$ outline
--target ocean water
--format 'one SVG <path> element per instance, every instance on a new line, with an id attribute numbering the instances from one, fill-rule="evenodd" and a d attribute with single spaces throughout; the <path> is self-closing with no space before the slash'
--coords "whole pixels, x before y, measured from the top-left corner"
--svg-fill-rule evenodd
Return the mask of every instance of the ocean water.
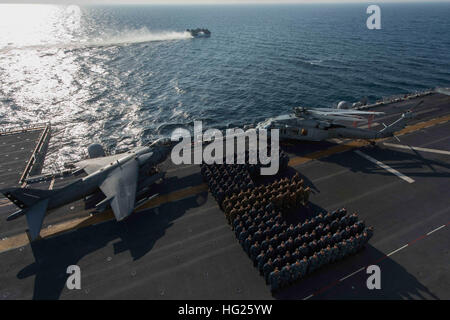
<path id="1" fill-rule="evenodd" d="M 111 150 L 139 145 L 161 136 L 166 136 L 179 126 L 189 127 L 194 120 L 203 120 L 205 126 L 219 129 L 253 123 L 290 110 L 297 105 L 320 107 L 331 106 L 341 100 L 355 102 L 366 96 L 372 101 L 383 97 L 441 86 L 450 87 L 450 3 L 421 4 L 381 4 L 382 30 L 368 30 L 366 26 L 366 5 L 298 5 L 160 6 L 100 6 L 0 5 L 0 126 L 22 125 L 39 122 L 51 122 L 55 132 L 47 160 L 50 170 L 80 158 L 89 143 L 100 142 Z M 205 27 L 212 31 L 210 39 L 193 39 L 183 29 Z"/>

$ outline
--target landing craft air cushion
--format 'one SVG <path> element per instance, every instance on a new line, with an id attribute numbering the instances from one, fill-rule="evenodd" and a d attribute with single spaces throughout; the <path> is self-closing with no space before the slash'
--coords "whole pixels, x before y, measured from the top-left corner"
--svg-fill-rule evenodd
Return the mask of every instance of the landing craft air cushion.
<path id="1" fill-rule="evenodd" d="M 171 139 L 161 139 L 148 146 L 138 147 L 128 152 L 104 157 L 104 151 L 94 147 L 89 151 L 90 159 L 85 160 L 75 163 L 75 167 L 78 168 L 74 174 L 84 171 L 88 175 L 60 189 L 48 190 L 21 188 L 15 188 L 0 190 L 10 201 L 21 209 L 7 217 L 7 221 L 26 215 L 31 240 L 38 239 L 44 218 L 47 212 L 73 202 L 93 195 L 101 191 L 106 197 L 94 206 L 99 212 L 110 206 L 115 216 L 117 221 L 121 221 L 132 213 L 136 204 L 136 198 L 143 191 L 163 177 L 163 174 L 152 172 L 152 168 L 166 159 L 171 150 Z"/>
<path id="2" fill-rule="evenodd" d="M 369 121 L 362 116 L 372 116 L 383 114 L 383 112 L 362 111 L 353 109 L 349 110 L 325 108 L 314 108 L 296 107 L 293 114 L 281 115 L 277 117 L 271 118 L 257 124 L 256 129 L 279 129 L 279 135 L 280 139 L 285 139 L 313 141 L 320 141 L 332 138 L 340 138 L 363 139 L 371 140 L 376 139 L 394 136 L 395 132 L 405 127 L 409 119 L 413 118 L 414 114 L 410 111 L 403 113 L 400 118 L 388 126 L 379 131 L 370 130 L 347 125 L 350 121 L 355 124 L 362 122 Z"/>
<path id="3" fill-rule="evenodd" d="M 211 36 L 211 32 L 207 29 L 203 28 L 198 28 L 196 29 L 187 29 L 186 31 L 190 33 L 192 37 L 197 38 L 207 38 Z"/>

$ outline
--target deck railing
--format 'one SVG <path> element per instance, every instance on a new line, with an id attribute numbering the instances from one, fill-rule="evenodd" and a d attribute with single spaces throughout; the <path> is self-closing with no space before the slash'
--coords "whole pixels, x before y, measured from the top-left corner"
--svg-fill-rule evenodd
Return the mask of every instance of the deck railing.
<path id="1" fill-rule="evenodd" d="M 0 127 L 0 135 L 14 134 L 17 133 L 44 129 L 48 126 L 50 126 L 50 123 L 33 123 L 35 124 L 19 125 L 7 127 Z"/>
<path id="2" fill-rule="evenodd" d="M 24 183 L 28 177 L 31 171 L 35 170 L 36 166 L 42 166 L 45 155 L 46 150 L 51 133 L 51 126 L 48 122 L 45 126 L 38 143 L 35 148 L 29 160 L 21 177 L 19 181 L 20 185 Z M 35 128 L 38 129 L 37 125 Z M 42 129 L 42 127 L 39 128 Z"/>

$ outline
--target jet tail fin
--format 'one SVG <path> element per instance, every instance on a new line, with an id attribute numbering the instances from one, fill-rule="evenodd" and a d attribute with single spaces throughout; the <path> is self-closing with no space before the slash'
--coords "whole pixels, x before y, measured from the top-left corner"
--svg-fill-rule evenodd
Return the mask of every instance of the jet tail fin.
<path id="1" fill-rule="evenodd" d="M 25 214 L 28 223 L 31 240 L 38 238 L 47 209 L 50 195 L 51 196 L 57 191 L 36 189 L 16 188 L 11 188 L 13 189 L 1 190 L 0 192 L 4 194 L 10 201 L 21 209 L 7 217 L 8 221 L 16 219 Z"/>
<path id="2" fill-rule="evenodd" d="M 36 240 L 39 236 L 40 232 L 47 209 L 48 203 L 48 199 L 43 199 L 45 200 L 40 201 L 28 209 L 26 211 L 26 217 L 29 229 L 29 234 L 32 240 Z"/>

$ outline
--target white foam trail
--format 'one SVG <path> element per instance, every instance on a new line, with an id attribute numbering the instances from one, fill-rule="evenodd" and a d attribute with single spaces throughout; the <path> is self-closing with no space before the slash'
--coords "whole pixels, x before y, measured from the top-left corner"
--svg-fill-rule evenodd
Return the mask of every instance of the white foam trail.
<path id="1" fill-rule="evenodd" d="M 99 39 L 89 40 L 84 45 L 93 46 L 107 46 L 129 44 L 149 42 L 156 41 L 163 41 L 176 40 L 189 39 L 193 36 L 188 32 L 184 31 L 184 32 L 167 31 L 157 32 L 151 32 L 146 28 L 141 28 L 143 29 L 133 31 L 129 31 L 123 32 L 117 35 L 103 37 Z"/>
<path id="2" fill-rule="evenodd" d="M 173 31 L 150 32 L 146 27 L 137 30 L 125 31 L 114 34 L 107 34 L 103 36 L 95 38 L 86 38 L 75 41 L 71 41 L 56 43 L 41 44 L 18 46 L 8 46 L 0 48 L 0 52 L 21 49 L 29 49 L 74 48 L 112 46 L 133 44 L 157 41 L 164 41 L 190 39 L 194 37 L 189 32 L 185 31 L 181 32 Z"/>

